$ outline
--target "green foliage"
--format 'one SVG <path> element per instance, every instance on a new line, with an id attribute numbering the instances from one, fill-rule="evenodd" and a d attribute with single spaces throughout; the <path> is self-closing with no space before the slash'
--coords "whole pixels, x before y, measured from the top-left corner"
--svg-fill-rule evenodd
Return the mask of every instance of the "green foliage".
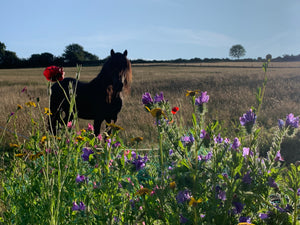
<path id="1" fill-rule="evenodd" d="M 154 96 L 154 100 L 148 96 L 148 102 L 144 105 L 146 116 L 152 117 L 157 129 L 158 151 L 153 150 L 143 155 L 138 149 L 141 138 L 133 139 L 135 148 L 128 148 L 119 136 L 123 129 L 115 124 L 110 124 L 111 131 L 110 135 L 94 137 L 92 126 L 88 125 L 86 129 L 79 130 L 76 112 L 72 112 L 75 119 L 67 124 L 54 136 L 46 130 L 46 124 L 49 114 L 40 109 L 39 101 L 27 105 L 29 117 L 36 113 L 40 115 L 38 121 L 32 121 L 31 138 L 21 143 L 16 136 L 16 143 L 11 144 L 13 154 L 3 153 L 2 158 L 6 163 L 2 163 L 1 174 L 1 221 L 7 224 L 47 224 L 179 224 L 237 224 L 245 218 L 251 218 L 252 224 L 297 224 L 300 189 L 300 165 L 284 166 L 280 153 L 281 141 L 295 132 L 296 127 L 284 126 L 275 128 L 272 145 L 265 157 L 260 156 L 258 151 L 261 135 L 259 124 L 253 124 L 249 133 L 243 125 L 233 141 L 223 137 L 221 124 L 217 121 L 206 121 L 208 99 L 203 93 L 197 98 L 199 91 L 193 91 L 187 96 L 192 104 L 191 127 L 179 126 L 177 114 L 173 111 L 169 101 L 165 101 L 162 94 Z M 10 114 L 6 123 L 16 123 L 19 111 L 25 109 L 19 108 L 15 114 Z M 257 95 L 259 108 L 262 103 L 266 81 Z M 75 95 L 69 99 L 70 105 L 74 105 Z M 42 123 L 43 129 L 38 129 Z M 0 140 L 4 138 L 4 132 Z"/>
<path id="2" fill-rule="evenodd" d="M 240 59 L 238 58 L 245 56 L 246 52 L 246 51 L 242 45 L 238 44 L 239 45 L 234 45 L 230 48 L 229 55 L 230 56 L 236 58 Z"/>

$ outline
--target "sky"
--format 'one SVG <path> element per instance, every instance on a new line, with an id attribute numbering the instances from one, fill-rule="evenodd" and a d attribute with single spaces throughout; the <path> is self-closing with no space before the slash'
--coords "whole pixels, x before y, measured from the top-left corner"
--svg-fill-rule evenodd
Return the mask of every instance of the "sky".
<path id="1" fill-rule="evenodd" d="M 107 57 L 113 48 L 117 53 L 128 49 L 128 59 L 165 60 L 181 58 L 185 59 L 198 58 L 229 58 L 229 50 L 233 45 L 240 44 L 245 48 L 246 52 L 245 58 L 251 58 L 264 57 L 270 53 L 274 58 L 285 54 L 292 55 L 300 55 L 300 0 L 294 0 L 104 0 L 2 0 L 0 4 L 0 41 L 6 45 L 6 50 L 16 52 L 18 57 L 28 59 L 32 54 L 51 53 L 56 56 L 61 56 L 67 46 L 74 43 L 82 46 L 84 50 L 96 55 L 101 59 Z"/>

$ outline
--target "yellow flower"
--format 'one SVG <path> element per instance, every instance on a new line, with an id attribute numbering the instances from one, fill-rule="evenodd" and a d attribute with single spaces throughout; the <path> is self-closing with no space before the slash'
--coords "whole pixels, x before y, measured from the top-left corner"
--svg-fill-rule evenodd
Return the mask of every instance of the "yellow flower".
<path id="1" fill-rule="evenodd" d="M 44 143 L 47 138 L 48 137 L 44 136 L 41 138 L 41 142 Z"/>
<path id="2" fill-rule="evenodd" d="M 25 103 L 26 106 L 31 107 L 31 106 L 36 107 L 36 104 L 32 101 L 28 101 L 30 102 Z"/>
<path id="3" fill-rule="evenodd" d="M 174 181 L 169 184 L 169 185 L 171 189 L 173 189 L 177 186 L 176 185 L 175 181 Z"/>
<path id="4" fill-rule="evenodd" d="M 31 154 L 29 157 L 30 160 L 35 160 L 43 155 L 43 153 L 41 152 L 39 152 L 35 154 Z"/>
<path id="5" fill-rule="evenodd" d="M 17 104 L 17 109 L 20 110 L 18 109 L 23 109 L 23 107 L 19 104 Z"/>
<path id="6" fill-rule="evenodd" d="M 136 138 L 132 138 L 131 141 L 132 142 L 137 142 L 138 143 L 142 141 L 143 139 L 143 137 L 134 137 Z"/>
<path id="7" fill-rule="evenodd" d="M 77 136 L 76 139 L 76 141 L 84 141 L 85 139 L 85 138 L 81 136 Z"/>
<path id="8" fill-rule="evenodd" d="M 51 113 L 49 108 L 44 108 L 45 112 L 43 112 L 49 116 L 53 114 Z"/>
<path id="9" fill-rule="evenodd" d="M 24 156 L 26 154 L 20 153 L 16 154 L 15 153 L 15 157 L 20 157 L 20 158 Z"/>
<path id="10" fill-rule="evenodd" d="M 194 197 L 191 197 L 190 202 L 189 200 L 189 205 L 192 206 L 196 206 L 197 204 L 202 202 L 203 200 L 200 198 L 197 200 L 196 201 Z"/>
<path id="11" fill-rule="evenodd" d="M 186 96 L 194 96 L 200 92 L 200 90 L 196 90 L 194 91 L 187 90 L 186 92 Z"/>
<path id="12" fill-rule="evenodd" d="M 149 107 L 145 106 L 145 109 L 150 112 L 151 111 Z"/>
<path id="13" fill-rule="evenodd" d="M 0 172 L 4 171 L 4 169 L 0 168 Z"/>
<path id="14" fill-rule="evenodd" d="M 9 146 L 12 147 L 18 148 L 21 147 L 17 144 L 10 143 Z"/>
<path id="15" fill-rule="evenodd" d="M 144 196 L 142 195 L 148 194 L 148 196 L 151 192 L 151 190 L 147 188 L 142 188 L 136 192 L 136 195 Z"/>
<path id="16" fill-rule="evenodd" d="M 125 129 L 113 123 L 106 123 L 107 126 L 110 127 L 115 130 L 123 130 Z"/>
<path id="17" fill-rule="evenodd" d="M 238 223 L 238 225 L 253 225 L 255 224 L 244 222 L 240 222 L 242 223 Z"/>
<path id="18" fill-rule="evenodd" d="M 166 119 L 167 118 L 164 112 L 161 108 L 155 108 L 150 111 L 150 112 L 153 117 L 160 118 L 162 114 L 165 118 Z"/>
<path id="19" fill-rule="evenodd" d="M 81 129 L 81 132 L 84 133 L 87 131 L 85 129 Z"/>

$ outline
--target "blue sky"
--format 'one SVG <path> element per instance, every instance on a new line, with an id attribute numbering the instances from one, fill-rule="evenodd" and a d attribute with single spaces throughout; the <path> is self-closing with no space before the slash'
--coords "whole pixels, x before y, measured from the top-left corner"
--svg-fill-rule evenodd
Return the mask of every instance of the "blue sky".
<path id="1" fill-rule="evenodd" d="M 268 53 L 275 57 L 289 54 L 300 55 L 300 0 L 294 0 L 104 0 L 7 0 L 0 3 L 0 41 L 6 45 L 6 49 L 17 53 L 19 58 L 29 58 L 32 54 L 49 52 L 57 56 L 62 55 L 67 45 L 74 43 L 80 44 L 87 51 L 103 58 L 109 55 L 110 49 L 122 52 L 127 49 L 129 59 L 172 59 L 181 58 L 188 59 L 196 57 L 201 58 L 229 58 L 229 50 L 232 45 L 241 44 L 246 50 L 246 58 L 265 57 Z"/>

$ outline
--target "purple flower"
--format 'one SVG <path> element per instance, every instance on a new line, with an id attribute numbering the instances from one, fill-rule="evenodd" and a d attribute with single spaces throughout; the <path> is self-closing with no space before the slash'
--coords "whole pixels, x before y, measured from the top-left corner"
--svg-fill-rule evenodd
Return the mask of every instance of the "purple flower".
<path id="1" fill-rule="evenodd" d="M 173 150 L 171 148 L 169 151 L 169 155 L 170 157 L 173 153 Z"/>
<path id="2" fill-rule="evenodd" d="M 251 175 L 250 177 L 250 172 L 248 171 L 244 176 L 242 179 L 243 182 L 247 184 L 251 184 L 252 180 Z"/>
<path id="3" fill-rule="evenodd" d="M 182 214 L 180 214 L 180 223 L 183 224 L 188 222 L 188 219 L 182 216 Z"/>
<path id="4" fill-rule="evenodd" d="M 223 142 L 223 138 L 221 137 L 220 132 L 217 137 L 214 138 L 215 143 L 222 143 Z"/>
<path id="5" fill-rule="evenodd" d="M 269 186 L 275 188 L 279 187 L 278 186 L 274 179 L 271 177 L 269 177 L 268 182 Z"/>
<path id="6" fill-rule="evenodd" d="M 278 151 L 277 152 L 274 160 L 277 162 L 278 161 L 284 161 L 284 160 L 281 155 L 280 152 L 280 150 Z"/>
<path id="7" fill-rule="evenodd" d="M 206 129 L 202 129 L 200 134 L 200 138 L 203 139 L 205 138 L 207 134 L 205 130 Z"/>
<path id="8" fill-rule="evenodd" d="M 232 149 L 238 149 L 241 144 L 238 138 L 236 137 L 233 142 L 232 147 Z"/>
<path id="9" fill-rule="evenodd" d="M 297 195 L 300 196 L 300 187 L 297 191 Z"/>
<path id="10" fill-rule="evenodd" d="M 112 148 L 116 148 L 122 145 L 121 144 L 120 142 L 117 142 L 113 144 L 112 147 Z"/>
<path id="11" fill-rule="evenodd" d="M 269 217 L 268 214 L 264 213 L 260 213 L 259 215 L 260 219 L 267 219 Z"/>
<path id="12" fill-rule="evenodd" d="M 160 92 L 159 96 L 157 93 L 156 96 L 154 98 L 154 103 L 158 103 L 164 101 L 164 99 L 163 92 Z"/>
<path id="13" fill-rule="evenodd" d="M 203 103 L 207 103 L 209 100 L 209 95 L 207 95 L 207 91 L 203 92 L 201 92 L 201 95 L 197 98 L 195 100 L 195 105 L 203 105 Z"/>
<path id="14" fill-rule="evenodd" d="M 185 190 L 181 191 L 179 191 L 176 197 L 177 202 L 180 203 L 184 203 L 186 201 L 190 200 L 191 197 L 190 192 L 191 191 Z"/>
<path id="15" fill-rule="evenodd" d="M 239 202 L 232 202 L 232 203 L 235 208 L 233 209 L 233 213 L 236 214 L 237 214 L 241 213 L 244 207 L 244 204 L 243 204 Z"/>
<path id="16" fill-rule="evenodd" d="M 244 125 L 246 129 L 249 134 L 251 133 L 252 128 L 255 123 L 256 119 L 256 115 L 251 108 L 246 114 L 243 114 L 243 116 L 239 118 L 240 122 L 243 127 Z"/>
<path id="17" fill-rule="evenodd" d="M 299 126 L 299 117 L 294 117 L 294 116 L 291 112 L 290 114 L 286 116 L 286 123 L 285 125 L 286 127 L 289 126 L 296 128 L 300 127 Z"/>
<path id="18" fill-rule="evenodd" d="M 131 163 L 136 166 L 136 169 L 137 171 L 145 167 L 147 165 L 145 164 L 148 160 L 148 158 L 146 154 L 144 157 L 141 157 L 139 154 L 138 157 L 133 158 L 133 161 Z"/>
<path id="19" fill-rule="evenodd" d="M 244 147 L 243 150 L 243 157 L 246 158 L 250 153 L 250 156 L 253 156 L 253 152 L 249 150 L 251 149 L 249 148 Z"/>
<path id="20" fill-rule="evenodd" d="M 85 176 L 84 175 L 80 175 L 78 174 L 75 181 L 77 182 L 75 183 L 80 183 L 85 181 Z"/>
<path id="21" fill-rule="evenodd" d="M 239 223 L 246 222 L 247 223 L 251 223 L 251 218 L 249 217 L 245 217 L 241 216 L 239 219 Z"/>
<path id="22" fill-rule="evenodd" d="M 81 201 L 79 205 L 79 207 L 76 202 L 73 202 L 72 212 L 73 211 L 84 211 L 86 207 L 82 201 Z"/>
<path id="23" fill-rule="evenodd" d="M 280 129 L 282 129 L 284 125 L 284 121 L 281 119 L 278 120 L 278 125 Z"/>
<path id="24" fill-rule="evenodd" d="M 145 105 L 152 104 L 153 102 L 153 100 L 150 93 L 146 92 L 142 97 L 142 103 Z"/>
<path id="25" fill-rule="evenodd" d="M 222 200 L 223 201 L 227 200 L 226 199 L 226 192 L 224 191 L 220 191 L 218 195 L 218 198 Z"/>
<path id="26" fill-rule="evenodd" d="M 212 152 L 211 151 L 207 153 L 208 154 L 204 156 L 200 155 L 198 156 L 198 160 L 201 161 L 202 161 L 202 160 L 206 162 L 212 158 Z"/>
<path id="27" fill-rule="evenodd" d="M 193 144 L 195 140 L 192 134 L 188 135 L 190 136 L 185 136 L 181 137 L 181 142 L 182 142 L 184 146 L 191 145 Z"/>
<path id="28" fill-rule="evenodd" d="M 93 150 L 86 148 L 84 148 L 82 149 L 83 153 L 81 156 L 84 162 L 85 161 L 89 161 L 89 156 L 94 153 Z"/>

